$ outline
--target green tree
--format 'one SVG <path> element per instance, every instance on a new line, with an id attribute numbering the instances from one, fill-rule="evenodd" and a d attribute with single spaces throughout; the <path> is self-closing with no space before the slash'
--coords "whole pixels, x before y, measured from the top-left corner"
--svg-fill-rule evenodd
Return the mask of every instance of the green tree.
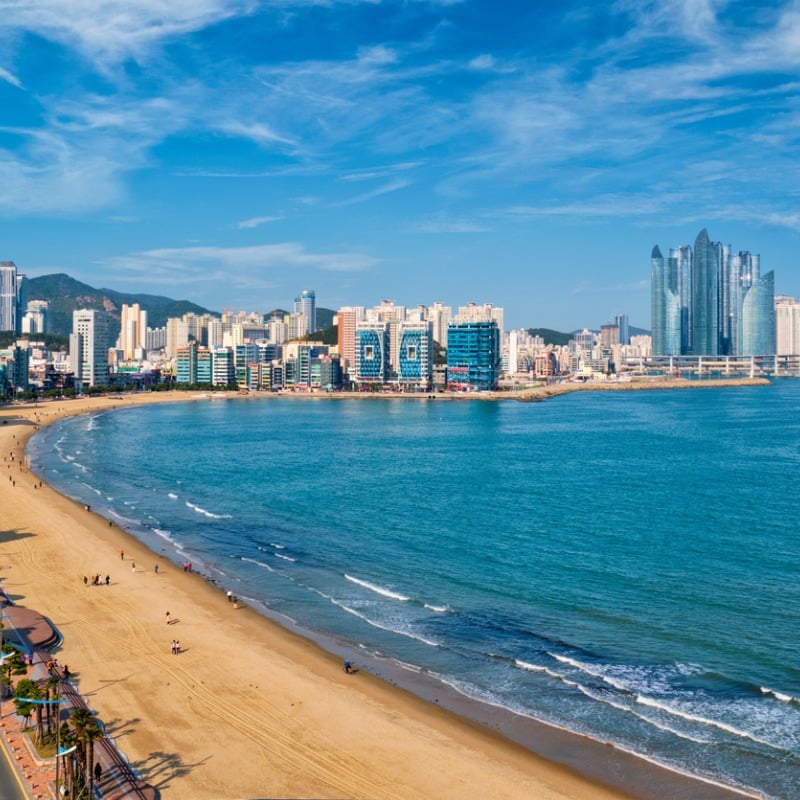
<path id="1" fill-rule="evenodd" d="M 26 727 L 29 726 L 30 717 L 36 710 L 37 722 L 37 727 L 36 740 L 37 744 L 41 742 L 42 721 L 41 704 L 26 701 L 31 700 L 39 700 L 43 699 L 43 693 L 36 681 L 28 678 L 23 678 L 16 684 L 15 701 L 16 713 L 21 716 L 26 720 Z"/>

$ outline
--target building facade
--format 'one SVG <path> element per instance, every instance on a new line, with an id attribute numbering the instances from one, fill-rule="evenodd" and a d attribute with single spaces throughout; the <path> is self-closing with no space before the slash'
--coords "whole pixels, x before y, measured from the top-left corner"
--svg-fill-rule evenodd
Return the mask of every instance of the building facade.
<path id="1" fill-rule="evenodd" d="M 497 322 L 493 320 L 452 322 L 448 327 L 447 346 L 447 385 L 454 389 L 496 390 L 501 368 L 500 337 Z"/>
<path id="2" fill-rule="evenodd" d="M 387 322 L 365 322 L 358 323 L 355 333 L 355 381 L 361 385 L 376 384 L 384 384 L 388 378 L 390 350 L 389 329 Z"/>
<path id="3" fill-rule="evenodd" d="M 76 386 L 89 387 L 104 386 L 109 384 L 108 350 L 110 345 L 109 316 L 103 311 L 92 309 L 82 309 L 73 311 L 73 331 L 70 337 L 70 360 Z"/>

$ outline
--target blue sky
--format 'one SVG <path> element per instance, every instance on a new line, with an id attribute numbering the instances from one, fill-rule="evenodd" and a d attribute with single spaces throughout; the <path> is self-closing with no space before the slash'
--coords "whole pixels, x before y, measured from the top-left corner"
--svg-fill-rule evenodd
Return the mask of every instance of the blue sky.
<path id="1" fill-rule="evenodd" d="M 488 302 L 506 308 L 506 327 L 595 328 L 624 311 L 634 326 L 650 327 L 649 251 L 692 242 L 702 226 L 715 239 L 762 255 L 762 271 L 776 270 L 776 292 L 800 296 L 800 99 L 800 4 L 679 0 L 549 3 L 481 0 L 0 0 L 0 260 L 12 260 L 30 276 L 63 271 L 94 286 L 183 297 L 215 310 L 287 308 L 301 288 L 314 288 L 319 306 L 372 305 L 385 298 L 403 304 Z"/>

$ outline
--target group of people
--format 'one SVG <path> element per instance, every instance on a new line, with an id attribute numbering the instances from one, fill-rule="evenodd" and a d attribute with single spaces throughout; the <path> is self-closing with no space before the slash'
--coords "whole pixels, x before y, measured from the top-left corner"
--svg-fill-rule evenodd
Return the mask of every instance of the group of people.
<path id="1" fill-rule="evenodd" d="M 106 575 L 104 580 L 102 580 L 100 575 L 98 574 L 91 578 L 91 586 L 99 586 L 105 584 L 106 586 L 110 585 L 110 576 Z M 89 585 L 90 581 L 88 577 L 84 575 L 83 579 L 84 585 Z"/>
<path id="2" fill-rule="evenodd" d="M 180 642 L 177 640 L 173 639 L 171 645 L 171 653 L 174 655 L 181 653 Z"/>

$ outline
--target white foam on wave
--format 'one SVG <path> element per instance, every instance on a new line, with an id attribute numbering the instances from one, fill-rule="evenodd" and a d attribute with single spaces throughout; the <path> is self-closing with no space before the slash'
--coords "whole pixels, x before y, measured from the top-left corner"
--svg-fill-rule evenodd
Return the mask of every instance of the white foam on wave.
<path id="1" fill-rule="evenodd" d="M 756 736 L 750 732 L 736 727 L 727 723 L 687 712 L 672 705 L 641 695 L 637 695 L 635 700 L 643 705 L 653 707 L 682 719 L 699 724 L 717 728 L 740 738 L 747 739 L 775 750 L 784 751 L 782 747 Z"/>
<path id="2" fill-rule="evenodd" d="M 357 617 L 365 622 L 372 627 L 419 641 L 427 645 L 434 647 L 441 647 L 439 643 L 425 638 L 411 631 L 377 622 L 359 611 L 331 597 L 329 601 L 349 614 Z"/>
<path id="3" fill-rule="evenodd" d="M 515 658 L 514 662 L 515 666 L 526 671 L 539 672 L 546 674 L 549 676 L 564 681 L 564 676 L 544 666 L 536 665 Z"/>
<path id="4" fill-rule="evenodd" d="M 359 579 L 346 574 L 344 576 L 348 581 L 374 592 L 385 597 L 402 601 L 409 601 L 409 597 L 360 579 Z"/>
<path id="5" fill-rule="evenodd" d="M 242 557 L 242 561 L 246 562 L 251 563 L 264 568 L 271 572 L 274 572 L 273 568 L 267 564 L 263 562 L 253 559 L 246 557 Z"/>
<path id="6" fill-rule="evenodd" d="M 273 555 L 277 558 L 290 562 L 296 562 L 296 559 L 279 553 L 274 553 Z"/>
<path id="7" fill-rule="evenodd" d="M 446 606 L 438 606 L 426 603 L 425 602 L 424 607 L 432 611 L 439 613 L 447 613 L 450 609 Z"/>
<path id="8" fill-rule="evenodd" d="M 172 492 L 169 492 L 168 495 L 169 498 L 173 499 L 177 499 L 178 497 L 178 495 Z"/>
<path id="9" fill-rule="evenodd" d="M 209 518 L 216 519 L 230 519 L 231 515 L 226 514 L 222 515 L 215 514 L 199 506 L 188 501 L 186 501 L 185 506 Z"/>
<path id="10" fill-rule="evenodd" d="M 799 703 L 798 699 L 790 695 L 762 686 L 759 690 L 765 695 L 770 696 L 784 703 Z"/>
<path id="11" fill-rule="evenodd" d="M 270 543 L 270 546 L 276 549 L 285 549 L 285 546 L 277 543 Z"/>

